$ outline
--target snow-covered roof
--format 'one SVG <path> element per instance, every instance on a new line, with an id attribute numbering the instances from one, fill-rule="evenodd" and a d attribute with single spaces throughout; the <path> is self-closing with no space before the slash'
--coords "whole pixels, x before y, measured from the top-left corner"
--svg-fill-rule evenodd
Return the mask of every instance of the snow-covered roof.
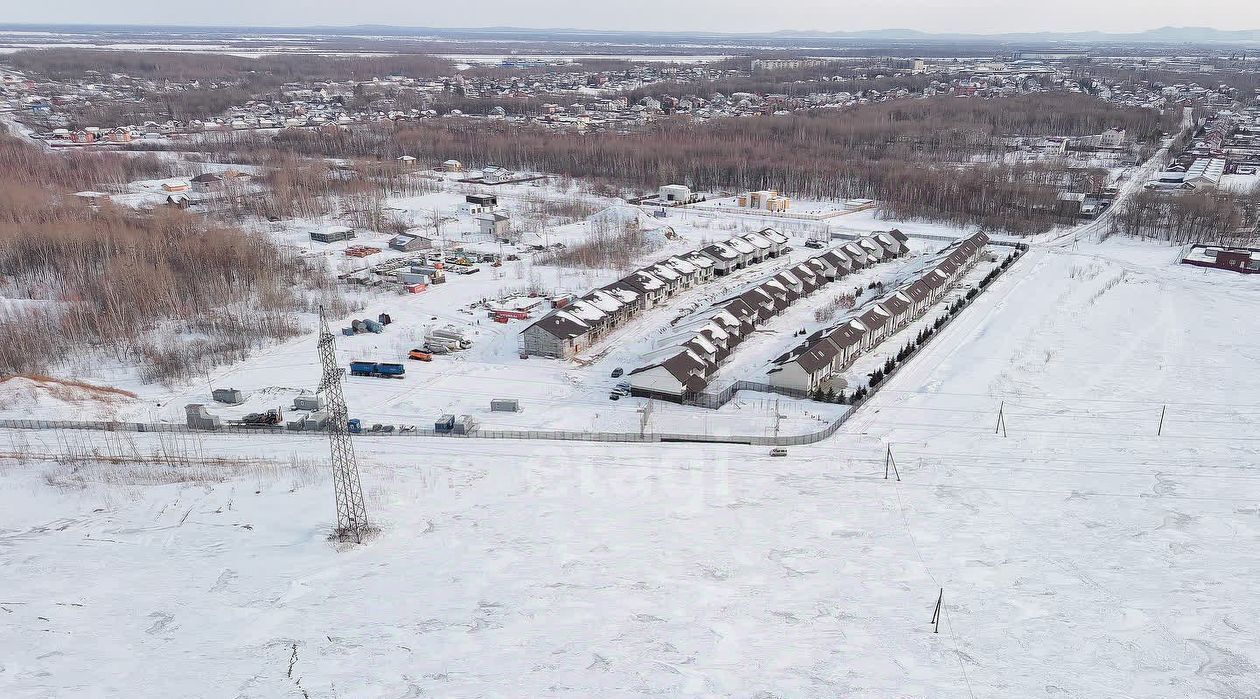
<path id="1" fill-rule="evenodd" d="M 756 233 L 749 233 L 742 236 L 742 239 L 761 249 L 768 249 L 771 245 L 770 241 Z"/>
<path id="2" fill-rule="evenodd" d="M 673 257 L 666 261 L 669 264 L 676 270 L 682 274 L 690 275 L 697 271 L 696 266 L 690 262 L 679 257 Z"/>
<path id="3" fill-rule="evenodd" d="M 591 302 L 584 300 L 576 300 L 566 310 L 581 321 L 588 323 L 595 323 L 601 321 L 606 317 L 606 313 Z"/>
<path id="4" fill-rule="evenodd" d="M 680 274 L 671 266 L 663 263 L 651 267 L 648 271 L 667 282 L 674 281 L 680 278 Z"/>

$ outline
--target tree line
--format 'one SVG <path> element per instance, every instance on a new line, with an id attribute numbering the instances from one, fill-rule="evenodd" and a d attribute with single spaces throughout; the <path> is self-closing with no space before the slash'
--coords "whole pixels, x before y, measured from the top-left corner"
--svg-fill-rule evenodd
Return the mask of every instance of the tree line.
<path id="1" fill-rule="evenodd" d="M 1015 134 L 1083 136 L 1117 125 L 1144 139 L 1154 139 L 1177 118 L 1144 109 L 1123 108 L 1079 95 L 1038 95 L 997 100 L 924 99 L 872 104 L 844 111 L 814 110 L 781 117 L 719 119 L 697 124 L 683 119 L 666 120 L 636 133 L 588 135 L 481 120 L 449 119 L 360 128 L 335 134 L 289 129 L 263 146 L 313 157 L 396 157 L 408 154 L 433 163 L 452 158 L 471 164 L 496 164 L 515 169 L 543 171 L 649 189 L 665 183 L 678 182 L 702 189 L 778 189 L 798 197 L 879 199 L 886 212 L 900 218 L 937 220 L 1024 232 L 1040 232 L 1061 221 L 1056 211 L 1057 196 L 1068 183 L 1065 169 L 1051 164 L 1003 164 L 1000 137 Z M 247 135 L 219 145 L 224 156 L 247 149 Z"/>
<path id="2" fill-rule="evenodd" d="M 1260 188 L 1245 192 L 1218 190 L 1200 191 L 1189 193 L 1172 193 L 1144 190 L 1131 197 L 1117 210 L 1114 220 L 1114 231 L 1127 236 L 1164 241 L 1174 244 L 1199 243 L 1220 243 L 1253 246 L 1260 242 Z"/>
<path id="3" fill-rule="evenodd" d="M 454 74 L 454 65 L 449 60 L 426 54 L 408 54 L 365 56 L 336 56 L 283 53 L 249 58 L 222 53 L 162 52 L 56 48 L 21 50 L 5 56 L 3 62 L 21 71 L 55 80 L 77 81 L 92 73 L 102 75 L 121 74 L 136 78 L 156 80 L 225 82 L 253 86 L 276 86 L 287 82 L 367 80 L 388 75 L 400 75 L 420 79 Z"/>
<path id="4" fill-rule="evenodd" d="M 115 154 L 65 154 L 48 152 L 0 132 L 0 296 L 16 300 L 0 312 L 0 374 L 47 373 L 68 365 L 84 372 L 103 359 L 139 367 L 142 379 L 168 381 L 198 375 L 217 363 L 241 359 L 265 342 L 301 332 L 293 312 L 313 309 L 321 302 L 337 307 L 338 299 L 321 295 L 328 283 L 322 273 L 309 267 L 294 253 L 281 250 L 264 237 L 168 207 L 146 212 L 63 194 L 130 178 L 134 159 Z"/>

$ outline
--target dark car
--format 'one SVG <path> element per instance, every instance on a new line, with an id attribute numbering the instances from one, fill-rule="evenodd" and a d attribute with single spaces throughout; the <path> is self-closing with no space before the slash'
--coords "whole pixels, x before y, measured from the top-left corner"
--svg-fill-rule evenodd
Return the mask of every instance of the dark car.
<path id="1" fill-rule="evenodd" d="M 624 373 L 623 368 L 619 367 L 613 370 L 611 374 L 612 378 L 617 378 L 621 377 Z"/>

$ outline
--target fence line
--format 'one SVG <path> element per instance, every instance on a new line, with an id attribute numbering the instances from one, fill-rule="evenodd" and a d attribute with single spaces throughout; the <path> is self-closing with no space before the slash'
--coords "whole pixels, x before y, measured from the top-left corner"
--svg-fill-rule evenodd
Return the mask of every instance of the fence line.
<path id="1" fill-rule="evenodd" d="M 689 442 L 724 443 L 775 446 L 801 445 L 816 442 L 833 434 L 848 417 L 850 412 L 818 431 L 804 434 L 775 436 L 759 435 L 726 435 L 675 433 L 592 432 L 547 430 L 491 430 L 477 429 L 465 434 L 457 434 L 425 428 L 407 431 L 377 432 L 364 432 L 353 434 L 357 438 L 442 437 L 454 439 L 510 439 L 647 443 L 652 442 Z M 74 430 L 149 433 L 214 434 L 257 434 L 299 436 L 324 436 L 324 430 L 290 430 L 283 426 L 250 426 L 228 425 L 206 430 L 190 428 L 184 424 L 129 422 L 49 420 L 0 420 L 0 428 L 34 430 Z"/>
<path id="2" fill-rule="evenodd" d="M 507 439 L 643 443 L 656 442 L 726 443 L 762 446 L 795 446 L 816 443 L 831 436 L 886 385 L 901 368 L 957 318 L 962 315 L 962 311 L 992 285 L 992 280 L 989 284 L 978 287 L 979 291 L 972 299 L 963 298 L 964 305 L 958 312 L 946 316 L 943 324 L 923 343 L 915 346 L 877 385 L 869 387 L 867 396 L 851 405 L 845 413 L 819 430 L 799 435 L 725 435 L 670 433 L 602 432 L 540 430 L 476 430 L 460 435 L 449 432 L 438 432 L 430 428 L 419 428 L 405 432 L 365 432 L 354 434 L 357 438 L 400 437 L 444 437 L 454 439 Z M 0 428 L 34 430 L 58 429 L 148 433 L 243 434 L 324 435 L 323 430 L 296 430 L 283 426 L 255 426 L 227 425 L 211 430 L 194 429 L 182 424 L 104 421 L 45 420 L 24 420 L 0 419 Z M 730 400 L 737 391 L 744 390 L 769 392 L 796 398 L 808 398 L 807 392 L 748 381 L 737 381 L 726 389 L 710 396 L 705 396 L 706 400 L 720 400 L 719 406 Z M 1026 244 L 1013 244 L 1017 251 L 1017 258 L 999 273 L 998 278 L 1028 249 Z"/>

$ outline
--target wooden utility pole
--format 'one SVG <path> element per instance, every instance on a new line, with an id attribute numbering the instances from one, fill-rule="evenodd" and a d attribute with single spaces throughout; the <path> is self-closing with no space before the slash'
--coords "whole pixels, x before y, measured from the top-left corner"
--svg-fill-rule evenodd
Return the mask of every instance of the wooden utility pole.
<path id="1" fill-rule="evenodd" d="M 886 451 L 885 472 L 885 480 L 888 480 L 890 467 L 895 477 L 897 482 L 900 482 L 899 472 L 896 466 L 894 457 L 891 451 L 891 444 L 889 444 Z"/>
<path id="2" fill-rule="evenodd" d="M 1162 427 L 1164 423 L 1166 412 L 1166 405 L 1163 405 L 1161 409 L 1161 414 L 1159 420 L 1159 424 L 1157 430 L 1157 436 L 1162 436 Z"/>
<path id="3" fill-rule="evenodd" d="M 930 623 L 934 624 L 934 633 L 939 633 L 939 625 L 943 603 L 943 588 L 940 588 L 940 590 L 933 615 Z"/>
<path id="4" fill-rule="evenodd" d="M 1004 401 L 1002 401 L 1000 405 L 999 413 L 996 426 L 995 427 L 995 435 L 1000 431 L 1004 438 L 1007 436 L 1004 418 Z"/>

